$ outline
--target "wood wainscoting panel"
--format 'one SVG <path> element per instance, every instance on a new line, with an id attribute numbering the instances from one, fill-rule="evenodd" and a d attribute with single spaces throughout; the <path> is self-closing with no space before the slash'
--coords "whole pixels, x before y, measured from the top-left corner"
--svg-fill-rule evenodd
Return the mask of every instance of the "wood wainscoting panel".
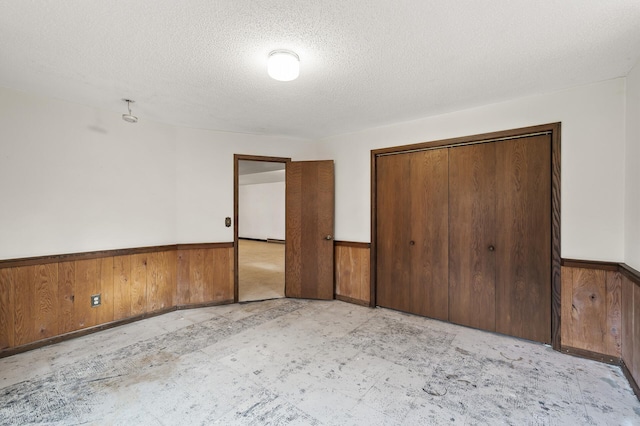
<path id="1" fill-rule="evenodd" d="M 127 255 L 122 256 L 114 256 L 113 259 L 114 274 L 113 291 L 113 319 L 117 321 L 118 320 L 124 319 L 132 316 L 131 311 L 131 294 L 130 290 L 131 272 L 131 256 Z"/>
<path id="2" fill-rule="evenodd" d="M 147 303 L 147 261 L 148 253 L 131 255 L 131 278 L 129 283 L 131 296 L 131 315 L 134 316 L 142 314 L 146 311 Z"/>
<path id="3" fill-rule="evenodd" d="M 621 356 L 621 277 L 619 272 L 608 271 L 600 269 L 593 269 L 562 267 L 562 346 L 566 348 L 574 348 L 618 358 Z"/>
<path id="4" fill-rule="evenodd" d="M 608 348 L 609 355 L 614 355 L 619 358 L 621 357 L 621 288 L 623 276 L 617 272 L 606 272 L 606 318 L 607 332 L 605 336 L 605 347 Z"/>
<path id="5" fill-rule="evenodd" d="M 177 254 L 177 278 L 176 301 L 176 305 L 184 305 L 189 304 L 190 298 L 190 283 L 189 279 L 190 261 L 190 254 L 192 250 L 178 249 Z"/>
<path id="6" fill-rule="evenodd" d="M 58 284 L 59 316 L 58 320 L 59 324 L 59 332 L 62 334 L 70 332 L 76 329 L 74 325 L 74 306 L 75 266 L 75 262 L 70 261 L 68 262 L 62 262 L 58 263 Z"/>
<path id="7" fill-rule="evenodd" d="M 35 323 L 36 308 L 32 305 L 35 298 L 33 280 L 35 273 L 35 266 L 27 266 L 15 268 L 14 310 L 14 322 L 15 344 L 18 346 L 37 340 L 34 323 Z"/>
<path id="8" fill-rule="evenodd" d="M 629 371 L 632 372 L 634 367 L 634 309 L 635 303 L 634 294 L 634 290 L 637 286 L 627 278 L 623 276 L 621 290 L 621 326 L 622 330 L 621 345 L 621 356 Z"/>
<path id="9" fill-rule="evenodd" d="M 73 308 L 74 316 L 74 330 L 95 326 L 97 323 L 97 318 L 96 309 L 91 307 L 91 296 L 100 292 L 97 291 L 98 275 L 97 258 L 88 260 L 75 261 L 75 275 Z"/>
<path id="10" fill-rule="evenodd" d="M 189 270 L 188 279 L 190 291 L 190 298 L 188 303 L 192 304 L 195 303 L 202 303 L 205 299 L 204 295 L 205 281 L 204 277 L 205 261 L 205 255 L 206 249 L 193 249 L 189 255 Z"/>
<path id="11" fill-rule="evenodd" d="M 51 256 L 0 261 L 0 357 L 30 349 L 118 324 L 183 307 L 233 303 L 234 282 L 233 243 L 205 243 L 197 244 L 149 247 Z M 91 307 L 91 295 L 101 295 L 101 305 Z"/>
<path id="12" fill-rule="evenodd" d="M 34 278 L 34 305 L 36 309 L 35 316 L 35 334 L 36 340 L 39 340 L 59 335 L 58 312 L 58 264 L 46 264 L 33 267 L 35 273 Z"/>
<path id="13" fill-rule="evenodd" d="M 98 286 L 101 296 L 101 306 L 97 308 L 96 315 L 96 320 L 97 324 L 102 324 L 112 322 L 114 319 L 115 306 L 114 301 L 114 257 L 110 256 L 104 258 L 98 259 L 97 269 L 98 273 Z"/>
<path id="14" fill-rule="evenodd" d="M 155 312 L 160 310 L 164 310 L 175 305 L 176 285 L 176 251 L 162 251 L 164 252 L 150 253 L 148 256 L 147 271 L 147 303 L 146 312 Z"/>
<path id="15" fill-rule="evenodd" d="M 211 301 L 216 302 L 225 303 L 232 302 L 234 298 L 234 250 L 231 246 L 230 248 L 222 248 L 210 249 L 213 253 L 213 289 L 211 297 L 207 302 Z"/>
<path id="16" fill-rule="evenodd" d="M 335 287 L 336 297 L 356 301 L 362 304 L 368 305 L 370 301 L 370 251 L 369 244 L 335 241 Z"/>
<path id="17" fill-rule="evenodd" d="M 14 331 L 14 311 L 15 301 L 14 296 L 16 279 L 15 268 L 0 269 L 0 350 L 15 346 Z"/>
<path id="18" fill-rule="evenodd" d="M 233 301 L 234 295 L 234 250 L 233 245 L 221 244 L 219 246 L 211 245 L 200 248 L 179 248 L 177 254 L 177 283 L 176 302 L 177 306 L 188 305 L 199 305 L 211 303 L 229 303 Z"/>

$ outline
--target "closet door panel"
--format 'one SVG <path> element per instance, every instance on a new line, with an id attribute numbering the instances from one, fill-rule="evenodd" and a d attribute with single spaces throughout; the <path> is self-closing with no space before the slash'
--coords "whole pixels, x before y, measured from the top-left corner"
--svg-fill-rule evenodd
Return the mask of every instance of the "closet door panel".
<path id="1" fill-rule="evenodd" d="M 496 210 L 497 238 L 495 247 L 496 263 L 496 331 L 501 333 L 536 341 L 551 343 L 551 212 L 550 135 L 543 135 L 496 143 L 496 189 L 498 201 Z"/>
<path id="2" fill-rule="evenodd" d="M 449 154 L 449 299 L 449 320 L 455 323 L 491 331 L 495 331 L 496 306 L 495 301 L 495 266 L 496 222 L 495 157 L 496 151 L 494 142 L 462 147 L 451 148 Z"/>
<path id="3" fill-rule="evenodd" d="M 410 240 L 405 242 L 410 248 L 410 262 L 411 266 L 409 312 L 444 320 L 448 320 L 448 225 L 449 221 L 448 204 L 448 149 L 439 149 L 410 154 L 411 172 L 410 223 Z"/>
<path id="4" fill-rule="evenodd" d="M 376 165 L 377 175 L 377 301 L 378 305 L 434 318 L 448 319 L 448 149 L 378 157 Z"/>
<path id="5" fill-rule="evenodd" d="M 376 158 L 377 183 L 376 187 L 377 221 L 376 297 L 378 305 L 400 310 L 407 310 L 410 303 L 410 264 L 408 239 L 410 231 L 410 217 L 408 208 L 411 194 L 410 187 L 410 163 L 407 159 L 407 155 L 394 155 Z"/>

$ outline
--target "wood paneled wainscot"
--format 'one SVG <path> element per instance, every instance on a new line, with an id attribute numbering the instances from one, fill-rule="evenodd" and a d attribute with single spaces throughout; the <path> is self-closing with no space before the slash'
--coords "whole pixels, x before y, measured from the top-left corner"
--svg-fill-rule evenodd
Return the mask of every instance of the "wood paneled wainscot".
<path id="1" fill-rule="evenodd" d="M 233 242 L 225 245 L 221 244 L 214 247 L 207 245 L 179 245 L 177 254 L 178 258 L 177 306 L 193 306 L 234 303 L 234 259 Z"/>
<path id="2" fill-rule="evenodd" d="M 352 303 L 368 306 L 371 300 L 370 295 L 371 291 L 370 280 L 370 244 L 357 242 L 335 241 L 334 247 L 335 269 L 335 291 L 337 299 Z"/>
<path id="3" fill-rule="evenodd" d="M 574 354 L 616 364 L 621 363 L 625 373 L 636 393 L 640 398 L 640 390 L 637 385 L 640 380 L 640 273 L 626 265 L 606 262 L 594 262 L 564 259 L 562 269 L 562 296 L 561 339 L 563 352 Z"/>
<path id="4" fill-rule="evenodd" d="M 91 332 L 184 307 L 209 305 L 233 302 L 233 242 L 191 245 L 174 245 L 116 250 L 0 261 L 0 357 L 9 355 Z M 101 306 L 91 307 L 91 295 L 101 295 Z"/>

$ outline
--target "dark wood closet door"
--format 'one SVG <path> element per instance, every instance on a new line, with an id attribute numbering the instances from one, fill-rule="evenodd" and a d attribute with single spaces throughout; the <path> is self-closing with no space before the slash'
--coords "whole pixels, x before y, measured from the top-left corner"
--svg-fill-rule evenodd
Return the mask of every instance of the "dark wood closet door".
<path id="1" fill-rule="evenodd" d="M 495 219 L 496 209 L 495 172 L 496 150 L 494 142 L 469 146 L 451 148 L 449 154 L 449 240 L 449 320 L 455 323 L 491 331 L 495 331 L 496 295 L 495 291 L 496 267 L 495 249 L 496 239 L 496 224 Z"/>
<path id="2" fill-rule="evenodd" d="M 413 153 L 381 157 L 377 159 L 377 213 L 378 217 L 377 238 L 378 243 L 377 258 L 377 283 L 378 305 L 439 319 L 448 319 L 448 149 L 440 149 Z"/>
<path id="3" fill-rule="evenodd" d="M 410 214 L 409 209 L 411 192 L 408 183 L 411 177 L 410 172 L 410 162 L 406 159 L 407 154 L 378 157 L 376 170 L 377 176 L 376 196 L 377 208 L 377 258 L 376 263 L 377 273 L 376 278 L 377 304 L 381 306 L 401 310 L 407 310 L 410 302 L 410 254 L 408 241 L 410 233 Z"/>
<path id="4" fill-rule="evenodd" d="M 497 195 L 496 222 L 498 229 L 495 247 L 496 265 L 496 332 L 546 343 L 551 343 L 551 175 L 550 171 L 551 151 L 549 134 L 496 143 L 496 191 Z"/>

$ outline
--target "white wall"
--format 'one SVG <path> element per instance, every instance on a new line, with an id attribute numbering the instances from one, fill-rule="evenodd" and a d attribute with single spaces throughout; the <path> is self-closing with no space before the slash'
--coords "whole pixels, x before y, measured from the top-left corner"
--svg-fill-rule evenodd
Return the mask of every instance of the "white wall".
<path id="1" fill-rule="evenodd" d="M 106 111 L 7 89 L 0 88 L 0 259 L 189 242 L 233 241 L 233 228 L 224 227 L 224 217 L 233 217 L 233 153 L 272 155 L 308 159 L 315 157 L 315 145 L 306 141 L 182 128 L 146 121 L 142 115 L 138 124 L 133 125 L 122 121 L 120 112 Z"/>
<path id="2" fill-rule="evenodd" d="M 223 225 L 225 217 L 233 217 L 233 154 L 261 155 L 279 157 L 290 157 L 294 160 L 310 160 L 316 157 L 316 144 L 303 140 L 232 133 L 214 132 L 195 129 L 180 128 L 178 132 L 177 167 L 177 239 L 179 243 L 233 241 L 233 227 L 227 228 Z"/>
<path id="3" fill-rule="evenodd" d="M 285 182 L 275 182 L 271 183 L 267 183 L 243 185 L 239 185 L 239 215 L 238 219 L 239 231 L 239 237 L 265 240 L 268 239 L 285 239 Z"/>
<path id="4" fill-rule="evenodd" d="M 626 175 L 625 200 L 625 263 L 640 271 L 640 61 L 627 77 L 626 130 L 626 164 L 625 171 Z"/>
<path id="5" fill-rule="evenodd" d="M 336 240 L 370 242 L 370 150 L 374 149 L 496 131 L 562 121 L 561 234 L 562 256 L 568 258 L 615 261 L 624 261 L 624 166 L 625 134 L 624 130 L 625 98 L 625 79 L 621 78 L 596 84 L 548 94 L 517 99 L 500 103 L 324 139 L 317 144 L 320 158 L 334 159 L 336 179 Z"/>
<path id="6" fill-rule="evenodd" d="M 143 119 L 136 125 L 123 122 L 119 114 L 0 88 L 0 259 L 127 247 L 158 245 L 175 242 L 175 131 L 170 127 L 148 122 Z"/>

